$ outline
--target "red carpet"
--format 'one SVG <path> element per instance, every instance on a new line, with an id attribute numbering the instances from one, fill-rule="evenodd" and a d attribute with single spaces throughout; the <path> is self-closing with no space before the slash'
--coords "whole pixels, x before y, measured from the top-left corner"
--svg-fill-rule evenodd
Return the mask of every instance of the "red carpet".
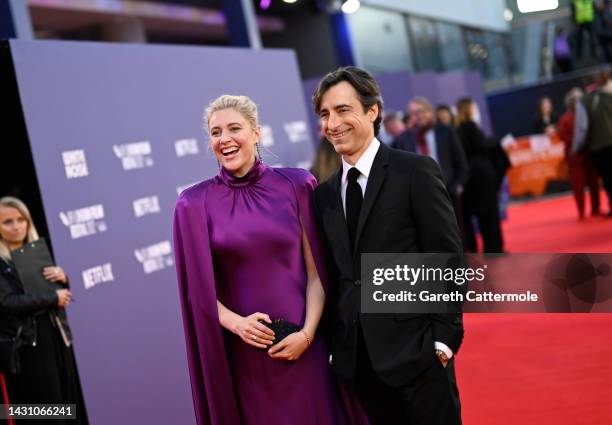
<path id="1" fill-rule="evenodd" d="M 464 425 L 612 425 L 612 395 L 609 388 L 612 378 L 612 314 L 466 314 L 465 321 L 466 334 L 463 346 L 457 358 L 457 372 L 462 401 Z M 612 252 L 612 219 L 597 217 L 578 221 L 575 207 L 570 195 L 551 200 L 538 201 L 510 207 L 503 229 L 508 252 Z M 606 212 L 607 202 L 603 197 Z"/>

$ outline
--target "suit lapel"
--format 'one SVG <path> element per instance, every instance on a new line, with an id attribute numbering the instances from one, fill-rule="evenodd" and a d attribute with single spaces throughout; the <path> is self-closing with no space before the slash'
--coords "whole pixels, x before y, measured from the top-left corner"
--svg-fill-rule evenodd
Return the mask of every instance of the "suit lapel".
<path id="1" fill-rule="evenodd" d="M 341 190 L 342 166 L 340 168 L 330 182 L 332 185 L 333 191 L 333 206 L 331 215 L 332 229 L 337 232 L 338 240 L 341 247 L 342 247 L 349 258 L 351 257 L 350 241 L 347 224 L 342 203 Z"/>
<path id="2" fill-rule="evenodd" d="M 379 192 L 386 177 L 389 154 L 389 150 L 382 142 L 373 162 L 366 188 L 364 199 L 359 217 L 355 241 L 355 245 L 353 248 L 353 255 L 357 254 L 357 248 L 359 244 L 359 240 L 365 224 L 374 204 Z"/>

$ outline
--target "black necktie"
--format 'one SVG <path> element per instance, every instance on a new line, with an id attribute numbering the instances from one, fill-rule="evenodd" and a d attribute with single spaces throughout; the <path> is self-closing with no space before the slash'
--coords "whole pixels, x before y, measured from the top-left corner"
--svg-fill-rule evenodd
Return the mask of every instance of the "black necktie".
<path id="1" fill-rule="evenodd" d="M 363 198 L 362 190 L 357 180 L 361 174 L 357 168 L 353 167 L 348 170 L 348 182 L 346 194 L 346 216 L 350 239 L 351 247 L 354 248 L 357 229 L 357 226 Z"/>

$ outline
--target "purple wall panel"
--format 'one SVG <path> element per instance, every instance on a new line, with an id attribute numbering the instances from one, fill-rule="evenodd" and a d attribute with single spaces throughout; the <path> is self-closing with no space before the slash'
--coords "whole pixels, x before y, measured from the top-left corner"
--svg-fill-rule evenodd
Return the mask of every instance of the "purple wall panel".
<path id="1" fill-rule="evenodd" d="M 436 103 L 444 103 L 452 106 L 456 104 L 457 99 L 467 95 L 467 91 L 465 73 L 461 71 L 452 71 L 454 72 L 443 73 L 438 75 L 436 81 L 437 85 L 438 97 Z"/>
<path id="2" fill-rule="evenodd" d="M 318 145 L 318 139 L 317 134 L 319 119 L 315 113 L 312 106 L 312 96 L 314 91 L 322 77 L 312 79 L 304 80 L 302 83 L 304 95 L 305 105 L 309 121 L 311 132 L 313 139 Z"/>
<path id="3" fill-rule="evenodd" d="M 404 112 L 406 110 L 406 106 L 412 94 L 411 82 L 409 74 L 405 72 L 398 72 L 375 75 L 380 87 L 384 102 L 384 109 L 388 111 L 392 110 Z"/>
<path id="4" fill-rule="evenodd" d="M 421 96 L 425 97 L 435 104 L 439 96 L 438 93 L 438 89 L 436 81 L 437 77 L 436 73 L 432 71 L 427 71 L 415 74 L 409 74 L 410 82 L 410 90 L 411 96 Z"/>
<path id="5" fill-rule="evenodd" d="M 171 218 L 179 187 L 189 185 L 215 174 L 218 168 L 202 130 L 202 111 L 208 102 L 222 93 L 250 95 L 258 104 L 268 152 L 263 161 L 288 166 L 309 166 L 313 152 L 296 61 L 293 52 L 281 51 L 73 42 L 11 41 L 18 83 L 46 215 L 57 260 L 69 274 L 76 302 L 69 308 L 77 358 L 91 424 L 190 424 L 195 423 L 171 246 Z"/>

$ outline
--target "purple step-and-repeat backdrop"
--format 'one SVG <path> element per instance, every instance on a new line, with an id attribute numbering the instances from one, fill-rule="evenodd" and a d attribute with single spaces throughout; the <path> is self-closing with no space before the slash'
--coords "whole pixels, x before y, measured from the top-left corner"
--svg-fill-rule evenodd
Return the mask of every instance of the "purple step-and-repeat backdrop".
<path id="1" fill-rule="evenodd" d="M 290 50 L 256 51 L 244 49 L 37 41 L 11 41 L 20 94 L 51 238 L 58 263 L 68 271 L 75 299 L 68 311 L 75 338 L 75 349 L 91 424 L 193 424 L 194 418 L 171 243 L 171 218 L 177 194 L 185 187 L 217 173 L 217 165 L 201 126 L 205 104 L 221 94 L 246 94 L 259 105 L 264 159 L 268 164 L 308 168 L 312 160 L 313 146 L 295 56 Z"/>
<path id="2" fill-rule="evenodd" d="M 398 72 L 382 74 L 376 74 L 375 77 L 379 84 L 383 98 L 385 110 L 405 111 L 407 103 L 413 96 L 424 96 L 435 106 L 441 102 L 453 106 L 460 97 L 471 96 L 478 105 L 480 111 L 482 127 L 486 134 L 491 134 L 491 126 L 488 108 L 482 87 L 480 74 L 475 71 L 454 71 L 443 73 L 437 73 L 429 71 L 413 74 L 406 72 Z M 304 96 L 309 114 L 310 125 L 314 132 L 317 127 L 318 119 L 312 110 L 311 103 L 311 98 L 320 78 L 315 78 L 303 81 Z"/>

